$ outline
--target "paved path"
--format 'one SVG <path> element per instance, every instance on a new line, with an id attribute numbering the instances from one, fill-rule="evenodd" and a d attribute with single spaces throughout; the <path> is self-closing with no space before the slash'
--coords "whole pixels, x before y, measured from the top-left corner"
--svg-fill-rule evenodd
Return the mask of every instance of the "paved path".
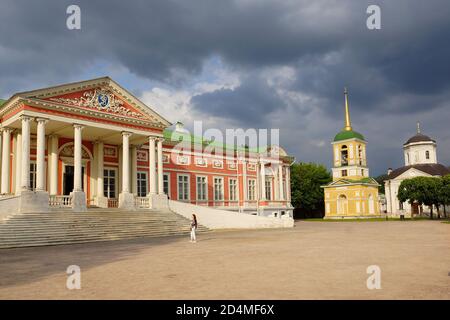
<path id="1" fill-rule="evenodd" d="M 193 245 L 185 238 L 146 239 L 50 247 L 0 250 L 0 299 L 7 299 L 180 299 L 410 299 L 425 298 L 450 299 L 450 225 L 434 221 L 400 222 L 298 222 L 295 228 L 287 230 L 270 230 L 213 232 L 199 236 L 199 242 Z M 73 264 L 80 265 L 82 290 L 66 290 L 66 267 Z M 382 272 L 381 290 L 368 290 L 366 286 L 366 268 L 370 265 L 379 265 Z"/>

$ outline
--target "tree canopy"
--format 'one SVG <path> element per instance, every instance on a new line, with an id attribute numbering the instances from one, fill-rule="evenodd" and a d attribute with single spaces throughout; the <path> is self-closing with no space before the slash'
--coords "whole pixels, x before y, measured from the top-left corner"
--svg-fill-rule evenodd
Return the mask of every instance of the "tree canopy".
<path id="1" fill-rule="evenodd" d="M 331 175 L 325 166 L 313 163 L 294 163 L 291 168 L 291 200 L 294 207 L 309 210 L 315 210 L 322 207 L 324 202 L 324 192 L 321 186 L 328 184 L 332 179 Z"/>

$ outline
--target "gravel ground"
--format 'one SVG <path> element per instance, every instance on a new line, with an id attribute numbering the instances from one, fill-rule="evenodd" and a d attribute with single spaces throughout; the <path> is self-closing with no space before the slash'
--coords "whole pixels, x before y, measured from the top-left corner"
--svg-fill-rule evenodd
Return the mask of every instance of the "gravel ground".
<path id="1" fill-rule="evenodd" d="M 436 221 L 344 222 L 327 223 L 300 221 L 293 229 L 214 232 L 199 235 L 198 243 L 190 243 L 187 238 L 171 237 L 155 239 L 141 239 L 62 246 L 0 250 L 0 299 L 450 299 L 450 225 Z M 69 265 L 78 265 L 81 269 L 81 290 L 67 290 L 66 285 L 67 275 L 66 270 Z M 365 284 L 369 275 L 366 271 L 369 265 L 378 265 L 381 270 L 381 289 L 369 290 Z"/>

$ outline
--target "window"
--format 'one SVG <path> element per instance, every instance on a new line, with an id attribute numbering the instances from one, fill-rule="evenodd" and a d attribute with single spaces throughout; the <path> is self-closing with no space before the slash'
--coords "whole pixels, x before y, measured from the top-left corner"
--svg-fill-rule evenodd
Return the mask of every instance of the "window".
<path id="1" fill-rule="evenodd" d="M 358 145 L 358 160 L 360 165 L 364 164 L 363 163 L 362 154 L 362 146 L 360 145 Z"/>
<path id="2" fill-rule="evenodd" d="M 137 172 L 137 196 L 140 197 L 145 197 L 147 194 L 147 173 L 145 172 Z"/>
<path id="3" fill-rule="evenodd" d="M 215 177 L 214 180 L 214 200 L 217 201 L 223 201 L 224 197 L 223 186 L 223 178 L 221 177 Z"/>
<path id="4" fill-rule="evenodd" d="M 30 163 L 30 186 L 31 190 L 35 190 L 36 186 L 36 167 L 37 169 L 36 163 Z"/>
<path id="5" fill-rule="evenodd" d="M 249 179 L 248 182 L 248 190 L 247 199 L 250 201 L 256 200 L 256 180 L 252 179 Z"/>
<path id="6" fill-rule="evenodd" d="M 347 170 L 342 170 L 341 174 L 342 172 L 342 177 L 346 177 L 347 175 Z"/>
<path id="7" fill-rule="evenodd" d="M 361 169 L 361 176 L 364 176 L 364 169 Z"/>
<path id="8" fill-rule="evenodd" d="M 348 149 L 346 145 L 343 145 L 341 148 L 341 165 L 347 165 L 348 163 Z"/>
<path id="9" fill-rule="evenodd" d="M 272 191 L 271 184 L 272 186 L 271 181 L 265 181 L 265 197 L 267 200 L 271 200 Z"/>
<path id="10" fill-rule="evenodd" d="M 400 201 L 399 204 L 399 210 L 404 210 L 403 202 Z"/>
<path id="11" fill-rule="evenodd" d="M 197 189 L 197 200 L 200 201 L 206 201 L 207 199 L 207 177 L 205 176 L 198 176 L 196 177 Z"/>
<path id="12" fill-rule="evenodd" d="M 170 194 L 169 182 L 170 180 L 169 175 L 168 173 L 164 173 L 163 176 L 163 192 L 168 195 Z"/>
<path id="13" fill-rule="evenodd" d="M 428 151 L 426 151 L 426 159 L 429 160 L 430 158 L 430 152 Z"/>
<path id="14" fill-rule="evenodd" d="M 189 200 L 189 176 L 187 175 L 178 175 L 178 200 L 186 201 Z"/>
<path id="15" fill-rule="evenodd" d="M 114 169 L 104 169 L 104 181 L 103 179 L 104 187 L 104 196 L 108 198 L 116 198 L 116 170 Z"/>
<path id="16" fill-rule="evenodd" d="M 229 179 L 229 200 L 232 201 L 237 201 L 237 180 L 235 179 Z"/>

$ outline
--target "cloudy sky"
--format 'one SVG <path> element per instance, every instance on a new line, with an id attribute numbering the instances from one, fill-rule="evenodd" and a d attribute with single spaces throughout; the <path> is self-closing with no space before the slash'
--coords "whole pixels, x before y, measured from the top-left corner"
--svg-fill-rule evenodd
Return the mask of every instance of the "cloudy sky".
<path id="1" fill-rule="evenodd" d="M 423 132 L 437 139 L 439 162 L 450 166 L 450 3 L 446 0 L 398 0 L 392 1 L 304 0 L 134 0 L 46 1 L 0 0 L 0 98 L 7 98 L 15 92 L 108 75 L 132 92 L 172 122 L 181 121 L 190 129 L 194 120 L 203 120 L 206 128 L 280 128 L 281 145 L 298 160 L 331 164 L 331 140 L 343 126 L 343 86 L 349 87 L 351 113 L 354 129 L 364 134 L 368 142 L 368 154 L 372 175 L 383 173 L 389 167 L 402 166 L 402 143 L 415 133 L 416 121 L 421 120 Z M 72 3 L 81 7 L 81 30 L 67 30 L 66 25 L 66 9 Z M 367 30 L 367 6 L 374 3 L 381 7 L 381 30 Z"/>

